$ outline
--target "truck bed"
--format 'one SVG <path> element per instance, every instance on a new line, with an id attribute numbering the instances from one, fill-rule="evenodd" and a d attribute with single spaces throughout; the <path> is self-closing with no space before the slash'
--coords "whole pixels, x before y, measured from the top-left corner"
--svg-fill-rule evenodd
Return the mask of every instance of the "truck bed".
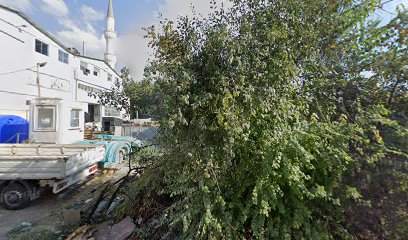
<path id="1" fill-rule="evenodd" d="M 105 151 L 105 147 L 98 145 L 80 145 L 68 144 L 64 145 L 48 144 L 0 144 L 0 180 L 30 179 L 34 180 L 55 179 L 62 179 L 79 172 L 86 168 L 95 164 L 104 159 Z"/>

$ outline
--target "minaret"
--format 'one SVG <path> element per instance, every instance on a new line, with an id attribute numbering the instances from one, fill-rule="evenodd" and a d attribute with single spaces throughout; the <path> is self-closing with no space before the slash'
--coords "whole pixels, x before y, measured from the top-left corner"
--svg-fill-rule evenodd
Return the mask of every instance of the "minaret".
<path id="1" fill-rule="evenodd" d="M 113 48 L 114 41 L 116 38 L 115 25 L 115 21 L 114 17 L 113 12 L 112 0 L 109 0 L 108 10 L 107 15 L 107 21 L 105 33 L 106 45 L 105 61 L 113 68 L 115 68 L 117 58 L 114 52 L 114 46 Z"/>

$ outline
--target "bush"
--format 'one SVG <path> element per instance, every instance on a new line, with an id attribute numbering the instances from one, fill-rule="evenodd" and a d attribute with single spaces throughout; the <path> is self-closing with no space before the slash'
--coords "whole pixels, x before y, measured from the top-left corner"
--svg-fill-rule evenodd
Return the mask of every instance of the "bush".
<path id="1" fill-rule="evenodd" d="M 219 8 L 206 21 L 195 18 L 180 18 L 177 24 L 164 20 L 161 33 L 150 27 L 151 45 L 157 53 L 146 74 L 155 81 L 163 97 L 161 104 L 164 114 L 160 122 L 160 138 L 162 146 L 162 155 L 149 164 L 149 168 L 133 188 L 132 214 L 140 225 L 139 237 L 153 239 L 163 238 L 226 239 L 327 239 L 351 237 L 344 226 L 341 204 L 348 198 L 358 200 L 361 196 L 356 189 L 344 183 L 343 176 L 352 167 L 358 166 L 356 161 L 364 156 L 371 159 L 383 157 L 383 143 L 379 140 L 376 127 L 367 111 L 362 109 L 358 91 L 352 91 L 355 82 L 351 80 L 362 72 L 346 59 L 335 58 L 337 53 L 347 53 L 354 62 L 356 52 L 347 51 L 357 31 L 361 31 L 362 24 L 375 9 L 377 1 L 294 1 L 233 0 L 233 6 L 229 11 Z M 372 108 L 382 103 L 369 103 Z M 352 108 L 344 107 L 348 102 Z"/>

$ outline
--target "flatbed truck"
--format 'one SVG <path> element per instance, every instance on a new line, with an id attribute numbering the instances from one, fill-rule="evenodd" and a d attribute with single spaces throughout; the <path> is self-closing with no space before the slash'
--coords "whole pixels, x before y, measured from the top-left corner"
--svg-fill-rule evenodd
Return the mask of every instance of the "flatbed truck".
<path id="1" fill-rule="evenodd" d="M 98 163 L 104 159 L 105 155 L 105 147 L 101 145 L 67 144 L 0 144 L 0 202 L 6 208 L 12 210 L 23 208 L 29 202 L 38 198 L 42 188 L 51 187 L 56 195 L 70 186 L 84 179 L 98 170 Z"/>

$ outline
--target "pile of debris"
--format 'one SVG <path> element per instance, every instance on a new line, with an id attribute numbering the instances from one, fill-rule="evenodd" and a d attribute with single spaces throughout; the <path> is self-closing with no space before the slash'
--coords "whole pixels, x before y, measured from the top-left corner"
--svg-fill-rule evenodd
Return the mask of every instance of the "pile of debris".
<path id="1" fill-rule="evenodd" d="M 123 220 L 116 224 L 112 224 L 109 220 L 97 226 L 92 228 L 88 225 L 85 225 L 79 228 L 73 233 L 66 238 L 66 240 L 87 240 L 91 239 L 100 240 L 123 240 L 127 239 L 132 235 L 134 231 L 136 226 L 133 221 L 130 217 L 123 218 Z"/>
<path id="2" fill-rule="evenodd" d="M 128 155 L 128 166 L 126 174 L 121 178 L 114 182 L 111 179 L 100 185 L 91 191 L 91 194 L 95 194 L 95 197 L 87 199 L 81 204 L 75 205 L 68 209 L 63 210 L 64 222 L 68 225 L 77 225 L 81 226 L 66 238 L 68 240 L 86 240 L 90 239 L 101 240 L 123 240 L 132 236 L 136 226 L 133 220 L 129 216 L 117 223 L 113 222 L 112 212 L 125 201 L 124 197 L 128 196 L 123 190 L 131 183 L 137 179 L 143 172 L 145 168 L 140 166 L 134 167 L 131 166 L 131 159 L 143 149 L 150 147 L 155 145 L 146 145 L 135 149 Z"/>
<path id="3" fill-rule="evenodd" d="M 129 169 L 126 175 L 113 183 L 109 180 L 90 192 L 95 193 L 102 188 L 97 197 L 91 198 L 85 201 L 81 204 L 75 205 L 68 209 L 63 209 L 63 214 L 64 222 L 68 225 L 82 225 L 77 230 L 67 237 L 67 239 L 71 240 L 104 239 L 109 240 L 113 239 L 118 240 L 126 239 L 131 236 L 135 229 L 135 225 L 130 217 L 127 217 L 120 222 L 115 224 L 112 220 L 112 211 L 124 202 L 124 199 L 120 191 L 141 174 L 144 168 L 140 167 L 131 168 L 129 164 Z M 90 226 L 97 224 L 102 223 L 92 227 Z"/>

